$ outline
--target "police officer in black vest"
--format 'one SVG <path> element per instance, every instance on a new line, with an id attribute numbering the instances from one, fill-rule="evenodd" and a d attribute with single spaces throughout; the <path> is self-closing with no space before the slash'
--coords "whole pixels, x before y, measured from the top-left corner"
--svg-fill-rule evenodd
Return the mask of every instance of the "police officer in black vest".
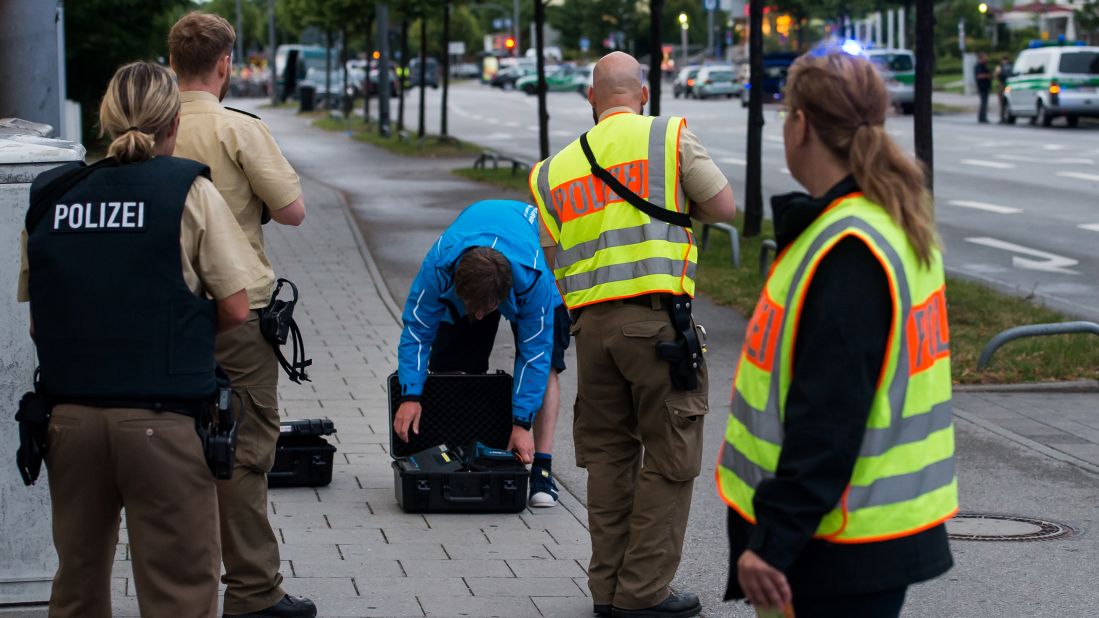
<path id="1" fill-rule="evenodd" d="M 220 556 L 215 481 L 206 461 L 194 418 L 216 395 L 214 334 L 241 324 L 248 315 L 247 289 L 262 267 L 254 253 L 239 250 L 249 244 L 201 163 L 171 157 L 179 120 L 180 96 L 170 71 L 152 63 L 134 63 L 121 67 L 111 80 L 100 109 L 100 126 L 112 139 L 107 159 L 92 166 L 65 166 L 43 174 L 34 183 L 24 236 L 19 299 L 30 302 L 31 328 L 40 363 L 39 392 L 53 408 L 46 436 L 46 459 L 52 503 L 54 540 L 59 557 L 50 604 L 50 617 L 111 616 L 111 569 L 118 537 L 121 509 L 125 509 L 139 607 L 142 616 L 208 617 L 216 614 Z"/>

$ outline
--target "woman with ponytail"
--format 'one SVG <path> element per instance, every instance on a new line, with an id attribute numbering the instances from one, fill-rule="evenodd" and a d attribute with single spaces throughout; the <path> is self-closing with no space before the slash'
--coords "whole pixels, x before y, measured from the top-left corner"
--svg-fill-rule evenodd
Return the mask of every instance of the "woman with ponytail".
<path id="1" fill-rule="evenodd" d="M 31 304 L 31 331 L 40 364 L 36 395 L 52 412 L 43 434 L 58 562 L 48 611 L 51 617 L 111 616 L 111 566 L 124 505 L 140 615 L 203 618 L 216 615 L 221 558 L 215 481 L 196 430 L 219 393 L 213 344 L 216 333 L 242 324 L 249 314 L 245 289 L 263 272 L 243 233 L 201 163 L 172 157 L 181 102 L 173 76 L 162 66 L 140 62 L 120 67 L 111 80 L 100 107 L 100 126 L 112 138 L 106 159 L 91 166 L 63 166 L 42 174 L 34 181 L 24 235 L 18 299 Z"/>
<path id="2" fill-rule="evenodd" d="M 750 322 L 733 389 L 732 412 L 717 469 L 717 489 L 729 508 L 730 569 L 725 600 L 747 598 L 757 609 L 799 617 L 885 618 L 900 615 L 909 585 L 943 574 L 953 565 L 944 524 L 958 510 L 950 403 L 949 332 L 946 321 L 945 282 L 923 170 L 891 140 L 884 126 L 890 106 L 889 95 L 873 65 L 865 59 L 837 51 L 798 59 L 789 72 L 783 132 L 788 169 L 807 192 L 776 196 L 771 201 L 779 253 Z"/>

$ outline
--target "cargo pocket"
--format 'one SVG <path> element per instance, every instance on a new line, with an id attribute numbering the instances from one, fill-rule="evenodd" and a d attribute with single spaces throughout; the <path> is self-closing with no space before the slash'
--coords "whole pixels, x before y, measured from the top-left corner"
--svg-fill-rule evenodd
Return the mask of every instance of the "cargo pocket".
<path id="1" fill-rule="evenodd" d="M 665 320 L 651 320 L 631 323 L 622 327 L 622 335 L 629 338 L 637 338 L 654 339 L 659 337 L 663 331 L 668 330 L 668 339 L 672 339 L 671 324 Z"/>
<path id="2" fill-rule="evenodd" d="M 262 473 L 268 473 L 274 464 L 275 448 L 280 428 L 278 412 L 276 387 L 272 386 L 262 387 L 240 387 L 234 390 L 241 396 L 245 409 L 240 413 L 236 457 L 236 466 L 246 467 Z"/>
<path id="3" fill-rule="evenodd" d="M 646 444 L 645 467 L 654 469 L 669 481 L 689 481 L 698 476 L 701 470 L 702 452 L 705 416 L 708 412 L 708 396 L 703 393 L 677 394 L 665 400 L 665 439 L 658 444 Z"/>

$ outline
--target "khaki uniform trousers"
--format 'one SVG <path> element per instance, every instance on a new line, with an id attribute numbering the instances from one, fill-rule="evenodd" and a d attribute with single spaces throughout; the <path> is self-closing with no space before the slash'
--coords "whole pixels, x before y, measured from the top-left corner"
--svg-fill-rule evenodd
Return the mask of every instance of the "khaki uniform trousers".
<path id="1" fill-rule="evenodd" d="M 260 333 L 258 316 L 254 310 L 246 323 L 217 337 L 215 355 L 243 403 L 243 411 L 239 430 L 234 471 L 231 479 L 217 481 L 224 569 L 222 581 L 226 584 L 224 613 L 240 614 L 258 611 L 276 604 L 284 595 L 277 538 L 268 520 L 267 474 L 273 466 L 280 422 L 277 407 L 278 362 L 273 349 Z"/>
<path id="2" fill-rule="evenodd" d="M 120 511 L 125 508 L 130 553 L 140 613 L 144 616 L 167 616 L 182 618 L 206 618 L 216 615 L 220 556 L 215 481 L 206 464 L 193 418 L 176 413 L 137 409 L 112 409 L 63 404 L 54 408 L 49 426 L 46 462 L 52 505 L 53 538 L 59 559 L 49 606 L 50 618 L 105 618 L 111 616 L 111 578 L 120 522 Z"/>
<path id="3" fill-rule="evenodd" d="M 577 465 L 587 469 L 588 514 L 593 553 L 587 574 L 593 603 L 637 610 L 657 605 L 666 598 L 680 562 L 694 479 L 700 473 L 704 415 L 709 411 L 705 366 L 699 374 L 699 388 L 694 391 L 675 391 L 670 384 L 670 364 L 657 358 L 656 343 L 675 340 L 676 335 L 667 310 L 612 300 L 583 308 L 572 330 L 576 338 L 578 366 L 578 392 L 574 413 L 574 437 Z"/>

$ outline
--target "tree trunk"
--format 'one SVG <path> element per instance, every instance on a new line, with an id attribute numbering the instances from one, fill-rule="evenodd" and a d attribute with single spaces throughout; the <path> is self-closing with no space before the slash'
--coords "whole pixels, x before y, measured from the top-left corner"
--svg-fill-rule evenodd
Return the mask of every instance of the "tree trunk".
<path id="1" fill-rule="evenodd" d="M 331 29 L 327 29 L 325 33 L 325 49 L 326 53 L 325 64 L 325 88 L 324 109 L 328 110 L 330 105 L 331 93 L 331 61 L 332 33 Z"/>
<path id="2" fill-rule="evenodd" d="M 442 96 L 440 114 L 441 118 L 440 131 L 440 136 L 446 136 L 448 133 L 447 121 L 448 123 L 448 99 L 450 55 L 449 50 L 450 24 L 450 4 L 449 0 L 444 0 L 443 5 L 443 39 L 441 43 L 443 51 L 442 56 Z"/>
<path id="3" fill-rule="evenodd" d="M 419 73 L 418 77 L 419 81 L 419 107 L 418 130 L 418 138 L 422 140 L 425 136 L 426 131 L 425 118 L 425 97 L 426 75 L 427 45 L 427 17 L 426 12 L 420 17 L 420 54 Z"/>
<path id="4" fill-rule="evenodd" d="M 404 123 L 405 109 L 405 86 L 407 85 L 408 63 L 408 28 L 409 28 L 407 16 L 402 18 L 401 29 L 400 69 L 398 77 L 398 117 L 397 124 L 399 132 L 404 131 L 405 127 Z"/>
<path id="5" fill-rule="evenodd" d="M 370 76 L 371 70 L 375 63 L 373 57 L 373 21 L 372 17 L 367 17 L 366 22 L 366 30 L 365 39 L 367 59 L 366 70 L 366 76 L 364 86 L 364 93 L 363 116 L 364 125 L 369 124 L 370 114 L 371 88 L 373 87 Z"/>
<path id="6" fill-rule="evenodd" d="M 743 227 L 743 237 L 753 237 L 760 234 L 763 215 L 762 183 L 761 179 L 762 167 L 762 130 L 764 125 L 763 110 L 763 68 L 762 61 L 763 39 L 762 32 L 763 0 L 750 0 L 749 41 L 750 80 L 746 175 L 745 215 Z"/>

